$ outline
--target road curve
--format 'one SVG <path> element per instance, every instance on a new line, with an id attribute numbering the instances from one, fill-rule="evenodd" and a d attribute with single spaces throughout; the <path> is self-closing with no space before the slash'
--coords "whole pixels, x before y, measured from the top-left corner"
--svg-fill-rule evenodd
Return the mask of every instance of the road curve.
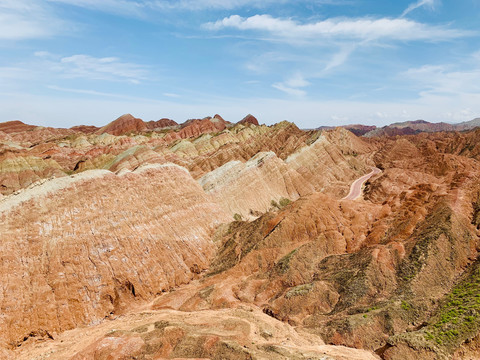
<path id="1" fill-rule="evenodd" d="M 363 176 L 353 182 L 350 188 L 350 191 L 348 195 L 341 200 L 356 200 L 362 193 L 362 187 L 366 181 L 370 179 L 373 176 L 381 172 L 381 170 L 375 167 L 376 168 L 372 168 L 372 170 L 370 173 Z"/>

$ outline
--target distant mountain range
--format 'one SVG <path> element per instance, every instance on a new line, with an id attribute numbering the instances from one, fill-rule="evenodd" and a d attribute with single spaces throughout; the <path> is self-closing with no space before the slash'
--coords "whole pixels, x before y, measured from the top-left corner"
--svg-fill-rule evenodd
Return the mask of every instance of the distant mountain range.
<path id="1" fill-rule="evenodd" d="M 412 135 L 424 132 L 458 131 L 470 130 L 480 126 L 480 118 L 476 118 L 472 120 L 456 124 L 451 124 L 443 122 L 437 123 L 433 123 L 422 120 L 409 121 L 394 123 L 383 127 L 369 126 L 358 124 L 340 126 L 352 132 L 358 136 L 370 137 L 385 136 Z M 331 126 L 323 126 L 318 128 L 320 130 L 327 130 L 335 128 Z"/>
<path id="2" fill-rule="evenodd" d="M 181 138 L 185 138 L 191 136 L 196 136 L 213 131 L 221 131 L 236 124 L 225 120 L 221 116 L 217 114 L 213 117 L 207 117 L 200 119 L 191 119 L 179 124 L 171 119 L 163 118 L 157 121 L 150 121 L 146 122 L 129 114 L 125 114 L 113 121 L 102 127 L 87 125 L 72 126 L 71 130 L 80 131 L 87 134 L 94 133 L 100 134 L 107 133 L 117 136 L 135 132 L 146 132 L 168 130 L 172 130 L 178 133 Z M 338 126 L 321 126 L 314 130 L 330 130 L 340 127 L 348 130 L 357 136 L 370 137 L 413 135 L 424 132 L 429 133 L 447 131 L 465 131 L 480 127 L 480 117 L 469 121 L 453 124 L 443 122 L 433 123 L 423 120 L 408 121 L 395 123 L 382 127 L 371 125 L 354 124 Z M 21 131 L 32 130 L 39 127 L 16 120 L 0 123 L 0 131 L 6 133 L 13 133 Z M 253 115 L 249 114 L 236 123 L 239 124 L 252 124 L 258 126 L 259 122 Z"/>

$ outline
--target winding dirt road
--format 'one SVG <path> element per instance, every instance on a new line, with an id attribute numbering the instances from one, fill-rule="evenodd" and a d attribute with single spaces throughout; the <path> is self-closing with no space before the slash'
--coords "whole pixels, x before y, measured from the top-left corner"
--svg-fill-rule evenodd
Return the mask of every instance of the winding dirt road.
<path id="1" fill-rule="evenodd" d="M 370 173 L 363 176 L 353 182 L 351 186 L 349 194 L 341 200 L 356 200 L 362 193 L 362 187 L 366 181 L 370 179 L 373 176 L 381 172 L 381 170 L 377 168 L 372 168 L 372 170 Z"/>

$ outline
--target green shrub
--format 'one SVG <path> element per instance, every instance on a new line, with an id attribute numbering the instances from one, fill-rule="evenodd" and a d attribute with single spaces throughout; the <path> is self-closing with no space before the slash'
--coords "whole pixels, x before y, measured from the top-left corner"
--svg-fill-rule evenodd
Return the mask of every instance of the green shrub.
<path id="1" fill-rule="evenodd" d="M 271 200 L 271 206 L 276 208 L 279 209 L 281 208 L 279 204 L 274 200 Z"/>
<path id="2" fill-rule="evenodd" d="M 282 208 L 290 204 L 291 202 L 291 200 L 287 198 L 282 198 L 284 197 L 280 198 L 279 203 L 280 207 L 282 207 Z"/>

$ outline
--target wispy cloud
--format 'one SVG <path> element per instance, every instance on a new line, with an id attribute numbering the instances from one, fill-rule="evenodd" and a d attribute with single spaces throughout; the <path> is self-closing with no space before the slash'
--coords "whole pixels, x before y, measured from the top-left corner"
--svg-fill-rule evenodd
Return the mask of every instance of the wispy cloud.
<path id="1" fill-rule="evenodd" d="M 470 67 L 463 63 L 461 69 L 457 69 L 455 65 L 427 65 L 417 68 L 412 68 L 400 75 L 410 80 L 411 84 L 415 84 L 419 89 L 420 96 L 433 95 L 449 95 L 457 96 L 460 94 L 473 94 L 480 95 L 480 67 L 476 66 Z"/>
<path id="2" fill-rule="evenodd" d="M 439 0 L 419 0 L 415 3 L 413 3 L 408 6 L 402 14 L 401 17 L 403 17 L 405 16 L 416 9 L 422 7 L 428 7 L 432 9 L 435 7 L 438 1 Z"/>
<path id="3" fill-rule="evenodd" d="M 214 22 L 210 22 L 203 25 L 209 30 L 219 30 L 229 28 L 245 31 L 249 30 L 266 32 L 278 40 L 293 41 L 299 40 L 318 41 L 329 39 L 353 39 L 367 41 L 371 40 L 430 41 L 451 40 L 472 34 L 468 31 L 441 26 L 429 25 L 406 19 L 381 18 L 377 19 L 367 18 L 333 18 L 317 22 L 301 24 L 291 19 L 276 18 L 269 15 L 257 15 L 245 18 L 238 15 L 233 15 Z"/>
<path id="4" fill-rule="evenodd" d="M 272 84 L 272 87 L 277 89 L 291 96 L 296 97 L 303 97 L 306 95 L 306 91 L 300 89 L 287 86 L 283 83 L 276 83 Z"/>
<path id="5" fill-rule="evenodd" d="M 400 79 L 407 82 L 408 87 L 417 90 L 419 101 L 432 104 L 440 109 L 444 109 L 445 116 L 453 121 L 469 120 L 480 114 L 480 72 L 480 68 L 478 60 L 479 52 L 474 52 L 468 56 L 465 56 L 462 60 L 454 63 L 437 64 L 433 65 L 427 64 L 420 67 L 412 68 L 398 75 Z"/>
<path id="6" fill-rule="evenodd" d="M 302 88 L 307 86 L 311 84 L 304 78 L 304 76 L 300 73 L 298 72 L 286 80 L 285 84 L 290 87 L 298 88 Z"/>
<path id="7" fill-rule="evenodd" d="M 0 67 L 0 89 L 19 88 L 27 89 L 38 84 L 46 83 L 64 82 L 73 83 L 73 80 L 78 79 L 91 81 L 116 82 L 120 82 L 136 84 L 152 79 L 151 68 L 140 64 L 131 63 L 115 57 L 96 57 L 84 54 L 80 54 L 69 56 L 61 56 L 45 51 L 36 51 L 33 59 L 17 63 L 16 66 Z M 50 88 L 59 91 L 68 91 L 68 88 L 54 88 Z M 79 93 L 88 94 L 82 90 L 74 90 Z M 91 93 L 91 95 L 95 95 L 110 96 L 106 94 L 95 94 Z"/>
<path id="8" fill-rule="evenodd" d="M 66 27 L 64 22 L 52 14 L 51 9 L 41 2 L 33 0 L 0 0 L 0 40 L 16 40 L 35 39 L 48 37 L 58 33 Z"/>
<path id="9" fill-rule="evenodd" d="M 229 10 L 247 7 L 253 7 L 258 9 L 265 8 L 270 5 L 281 5 L 289 2 L 289 0 L 265 0 L 261 1 L 253 0 L 104 0 L 100 1 L 96 0 L 49 0 L 47 1 L 67 4 L 99 11 L 132 16 L 145 15 L 147 11 L 156 10 L 178 10 L 189 11 L 212 10 Z M 352 3 L 352 0 L 314 0 L 316 1 L 301 0 L 310 5 L 347 5 Z"/>
<path id="10" fill-rule="evenodd" d="M 295 97 L 303 97 L 307 95 L 307 92 L 302 89 L 311 85 L 310 79 L 311 80 L 323 78 L 329 75 L 335 68 L 339 67 L 345 63 L 356 48 L 356 45 L 345 45 L 325 63 L 320 71 L 316 70 L 304 71 L 302 72 L 298 71 L 284 81 L 273 84 L 273 87 Z M 322 62 L 318 62 L 315 67 L 321 66 Z"/>
<path id="11" fill-rule="evenodd" d="M 131 17 L 135 17 L 142 16 L 145 10 L 151 7 L 150 1 L 140 1 L 118 0 L 100 0 L 102 1 L 94 0 L 47 0 L 48 2 L 53 3 L 61 3 L 93 10 L 105 12 L 120 15 L 127 15 Z"/>
<path id="12" fill-rule="evenodd" d="M 119 58 L 113 57 L 105 57 L 99 58 L 82 54 L 61 58 L 58 64 L 59 67 L 65 76 L 73 78 L 85 78 L 99 80 L 126 80 L 133 83 L 138 83 L 142 80 L 146 79 L 148 73 L 146 67 L 141 65 L 121 61 Z"/>
<path id="13" fill-rule="evenodd" d="M 352 44 L 348 44 L 343 46 L 342 46 L 338 52 L 333 55 L 331 59 L 326 65 L 324 69 L 322 70 L 320 75 L 324 75 L 331 71 L 332 70 L 344 64 L 355 50 L 357 46 L 358 45 Z"/>
<path id="14" fill-rule="evenodd" d="M 306 80 L 304 76 L 298 71 L 288 78 L 283 82 L 275 83 L 271 86 L 277 89 L 290 95 L 296 97 L 303 97 L 307 94 L 305 90 L 301 89 L 310 85 L 310 82 Z"/>
<path id="15" fill-rule="evenodd" d="M 55 91 L 71 93 L 89 95 L 108 97 L 119 98 L 132 98 L 127 96 L 111 93 L 101 92 L 94 90 L 83 89 L 69 88 L 62 87 L 54 85 L 48 85 L 47 88 L 51 90 L 55 90 Z"/>
<path id="16" fill-rule="evenodd" d="M 174 93 L 163 93 L 162 95 L 166 97 L 173 98 L 179 98 L 182 97 L 178 94 Z"/>

